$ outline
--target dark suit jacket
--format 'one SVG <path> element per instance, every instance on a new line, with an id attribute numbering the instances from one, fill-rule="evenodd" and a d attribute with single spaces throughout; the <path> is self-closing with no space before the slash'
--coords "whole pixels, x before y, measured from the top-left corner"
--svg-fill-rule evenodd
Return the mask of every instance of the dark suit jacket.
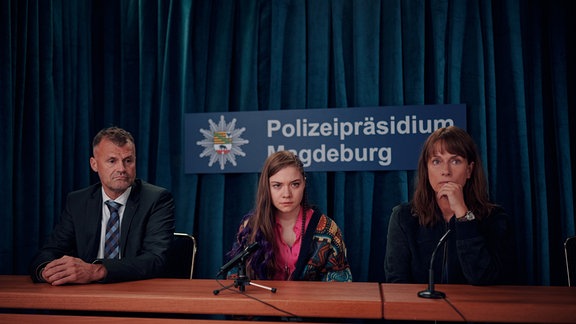
<path id="1" fill-rule="evenodd" d="M 67 197 L 66 206 L 59 222 L 55 227 L 51 235 L 35 257 L 30 268 L 32 279 L 36 282 L 43 281 L 39 276 L 40 271 L 48 262 L 66 255 L 77 257 L 89 263 L 100 262 L 106 267 L 108 273 L 103 282 L 113 282 L 144 279 L 154 277 L 161 274 L 166 263 L 167 251 L 173 239 L 174 227 L 174 201 L 172 195 L 165 189 L 137 179 L 134 184 L 126 204 L 122 220 L 120 248 L 122 259 L 114 259 L 96 260 L 101 235 L 102 205 L 101 183 L 70 193 Z"/>

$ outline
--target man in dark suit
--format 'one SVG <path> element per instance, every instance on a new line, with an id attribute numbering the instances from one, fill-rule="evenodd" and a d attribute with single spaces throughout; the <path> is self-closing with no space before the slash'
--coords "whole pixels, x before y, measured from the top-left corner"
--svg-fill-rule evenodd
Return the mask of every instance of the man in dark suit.
<path id="1" fill-rule="evenodd" d="M 134 139 L 130 133 L 120 128 L 112 127 L 101 130 L 93 139 L 93 157 L 89 158 L 92 170 L 98 173 L 101 182 L 69 194 L 60 221 L 34 259 L 30 268 L 32 279 L 36 282 L 46 282 L 53 285 L 90 283 L 95 282 L 115 282 L 151 278 L 161 274 L 166 261 L 167 251 L 172 241 L 174 230 L 174 201 L 171 193 L 165 189 L 145 182 L 136 178 L 136 156 Z"/>

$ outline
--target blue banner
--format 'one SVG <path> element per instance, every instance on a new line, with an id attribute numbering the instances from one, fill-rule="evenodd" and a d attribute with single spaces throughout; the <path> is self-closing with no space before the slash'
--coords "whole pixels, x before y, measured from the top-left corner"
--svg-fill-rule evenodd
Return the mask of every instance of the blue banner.
<path id="1" fill-rule="evenodd" d="M 299 155 L 307 171 L 360 171 L 411 170 L 416 169 L 417 161 L 422 145 L 431 132 L 439 128 L 453 125 L 466 129 L 466 107 L 462 104 L 457 105 L 428 105 L 289 110 L 212 113 L 193 113 L 185 115 L 185 173 L 233 173 L 260 172 L 265 159 L 272 153 L 282 150 L 289 150 Z"/>

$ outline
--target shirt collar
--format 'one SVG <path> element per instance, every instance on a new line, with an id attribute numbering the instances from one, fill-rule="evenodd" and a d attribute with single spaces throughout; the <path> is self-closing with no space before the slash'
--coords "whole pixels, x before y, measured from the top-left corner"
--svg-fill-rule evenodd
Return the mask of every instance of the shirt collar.
<path id="1" fill-rule="evenodd" d="M 102 186 L 102 193 L 103 201 L 105 202 L 109 200 L 112 200 L 116 202 L 122 204 L 120 205 L 125 206 L 129 196 L 131 192 L 132 186 L 130 186 L 124 193 L 117 198 L 116 199 L 112 199 L 109 197 L 107 195 Z"/>

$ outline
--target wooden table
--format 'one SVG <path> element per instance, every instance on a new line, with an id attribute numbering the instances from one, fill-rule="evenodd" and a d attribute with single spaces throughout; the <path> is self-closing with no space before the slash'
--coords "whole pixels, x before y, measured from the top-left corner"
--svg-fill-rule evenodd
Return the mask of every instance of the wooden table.
<path id="1" fill-rule="evenodd" d="M 463 320 L 456 310 L 442 299 L 425 299 L 417 296 L 417 292 L 425 289 L 424 285 L 408 284 L 381 284 L 383 300 L 383 317 L 392 320 L 416 320 L 461 321 Z"/>
<path id="2" fill-rule="evenodd" d="M 200 279 L 154 279 L 120 283 L 59 286 L 51 286 L 47 284 L 33 284 L 28 276 L 0 276 L 0 308 L 9 309 L 61 310 L 72 311 L 83 311 L 87 316 L 94 312 L 118 312 L 147 313 L 152 317 L 151 313 L 178 314 L 212 314 L 270 316 L 294 316 L 306 318 L 341 318 L 382 319 L 382 300 L 378 283 L 355 282 L 351 283 L 279 281 L 253 281 L 257 283 L 278 288 L 276 293 L 254 286 L 245 286 L 245 294 L 251 297 L 243 296 L 237 288 L 222 291 L 217 296 L 212 292 L 220 287 L 216 280 Z M 225 285 L 233 281 L 223 281 Z"/>
<path id="3" fill-rule="evenodd" d="M 418 297 L 417 292 L 425 289 L 426 285 L 406 284 L 381 284 L 383 299 L 383 314 L 385 319 L 416 320 L 465 321 L 476 322 L 510 322 L 533 323 L 576 323 L 576 287 L 526 286 L 481 286 L 459 285 L 436 285 L 435 289 L 446 293 L 446 299 L 427 299 Z"/>
<path id="4" fill-rule="evenodd" d="M 540 323 L 576 323 L 576 287 L 436 285 L 436 289 L 446 293 L 446 299 L 424 299 L 417 296 L 418 291 L 424 290 L 427 285 L 415 284 L 383 284 L 362 282 L 338 283 L 279 281 L 253 281 L 256 283 L 277 288 L 276 293 L 254 286 L 245 286 L 245 296 L 236 288 L 225 290 L 216 295 L 212 292 L 220 287 L 216 280 L 200 279 L 157 279 L 111 284 L 100 284 L 57 286 L 32 283 L 28 276 L 0 276 L 0 311 L 8 309 L 22 310 L 14 314 L 0 314 L 0 322 L 16 321 L 22 324 L 42 320 L 56 320 L 74 322 L 75 318 L 57 312 L 76 311 L 94 322 L 113 319 L 126 323 L 135 323 L 144 318 L 157 318 L 157 321 L 178 322 L 182 319 L 194 319 L 198 315 L 279 316 L 295 316 L 310 320 L 315 318 L 354 319 L 424 320 L 435 321 L 507 322 Z M 48 315 L 47 319 L 38 314 L 27 314 L 25 310 L 48 310 L 56 312 Z M 170 318 L 162 318 L 167 314 L 178 314 Z M 229 285 L 233 281 L 222 281 Z"/>

